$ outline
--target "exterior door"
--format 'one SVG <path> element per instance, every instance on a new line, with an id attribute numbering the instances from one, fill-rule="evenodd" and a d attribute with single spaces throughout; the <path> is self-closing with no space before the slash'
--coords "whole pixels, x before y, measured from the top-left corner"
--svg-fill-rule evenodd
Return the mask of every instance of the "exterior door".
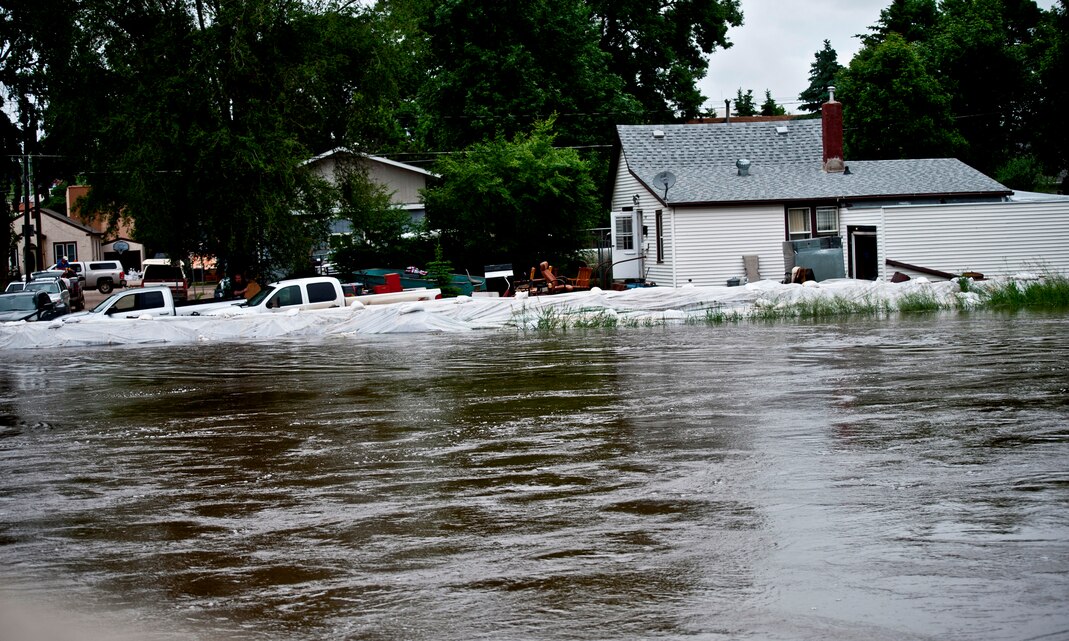
<path id="1" fill-rule="evenodd" d="M 612 217 L 611 235 L 613 251 L 612 259 L 613 263 L 612 276 L 613 280 L 638 280 L 642 278 L 644 273 L 642 249 L 642 210 L 630 211 L 613 212 Z"/>
<path id="2" fill-rule="evenodd" d="M 876 226 L 849 226 L 847 230 L 849 241 L 849 277 L 861 280 L 876 280 L 879 275 L 877 236 Z"/>

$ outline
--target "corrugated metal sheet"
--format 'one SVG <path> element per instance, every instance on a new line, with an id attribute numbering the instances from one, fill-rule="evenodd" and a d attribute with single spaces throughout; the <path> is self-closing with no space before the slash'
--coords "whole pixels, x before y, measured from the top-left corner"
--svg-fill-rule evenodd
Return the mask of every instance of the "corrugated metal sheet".
<path id="1" fill-rule="evenodd" d="M 880 238 L 881 262 L 886 258 L 951 273 L 978 271 L 988 276 L 1006 276 L 1022 271 L 1050 271 L 1069 274 L 1069 204 L 1061 202 L 1025 202 L 982 204 L 897 207 L 884 207 L 884 223 Z"/>

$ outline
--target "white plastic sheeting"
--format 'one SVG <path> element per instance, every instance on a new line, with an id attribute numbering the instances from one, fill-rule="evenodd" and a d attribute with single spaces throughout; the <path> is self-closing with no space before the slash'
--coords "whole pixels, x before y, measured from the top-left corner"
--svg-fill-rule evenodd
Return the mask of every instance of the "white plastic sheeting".
<path id="1" fill-rule="evenodd" d="M 702 317 L 711 310 L 747 314 L 757 307 L 788 305 L 799 301 L 836 297 L 855 302 L 887 302 L 893 307 L 902 296 L 920 290 L 947 304 L 955 298 L 966 306 L 977 294 L 963 294 L 958 282 L 930 282 L 921 278 L 897 284 L 839 279 L 800 285 L 761 280 L 741 287 L 653 287 L 614 291 L 594 290 L 538 297 L 495 298 L 457 298 L 423 302 L 368 306 L 357 303 L 349 307 L 324 310 L 215 317 L 147 317 L 136 319 L 99 318 L 92 316 L 31 323 L 21 322 L 0 324 L 0 349 L 30 349 L 110 345 L 186 344 L 202 342 L 248 342 L 294 337 L 361 334 L 455 332 L 536 328 L 547 319 L 572 320 L 612 317 L 621 324 L 685 322 L 689 317 Z M 1022 274 L 1021 279 L 1036 277 Z"/>

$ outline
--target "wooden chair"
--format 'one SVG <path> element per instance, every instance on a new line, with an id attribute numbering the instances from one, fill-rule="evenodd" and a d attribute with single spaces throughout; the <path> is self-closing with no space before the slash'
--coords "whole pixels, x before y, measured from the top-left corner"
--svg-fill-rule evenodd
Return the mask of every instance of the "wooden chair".
<path id="1" fill-rule="evenodd" d="M 539 266 L 541 273 L 546 284 L 546 288 L 550 294 L 573 291 L 574 287 L 566 281 L 567 279 L 557 276 L 554 272 L 553 268 L 547 261 L 543 261 Z"/>
<path id="2" fill-rule="evenodd" d="M 585 266 L 579 268 L 577 276 L 573 278 L 566 279 L 573 289 L 574 290 L 589 290 L 591 286 L 591 280 L 593 272 L 592 268 Z"/>

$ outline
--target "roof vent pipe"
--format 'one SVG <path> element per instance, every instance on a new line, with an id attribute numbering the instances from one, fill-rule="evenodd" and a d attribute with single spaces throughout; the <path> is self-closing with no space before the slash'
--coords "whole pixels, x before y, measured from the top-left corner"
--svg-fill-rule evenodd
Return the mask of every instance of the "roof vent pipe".
<path id="1" fill-rule="evenodd" d="M 738 170 L 738 176 L 749 176 L 749 169 L 751 164 L 750 160 L 743 158 L 736 161 L 736 166 Z"/>
<path id="2" fill-rule="evenodd" d="M 730 123 L 730 99 L 725 99 L 725 124 Z"/>

